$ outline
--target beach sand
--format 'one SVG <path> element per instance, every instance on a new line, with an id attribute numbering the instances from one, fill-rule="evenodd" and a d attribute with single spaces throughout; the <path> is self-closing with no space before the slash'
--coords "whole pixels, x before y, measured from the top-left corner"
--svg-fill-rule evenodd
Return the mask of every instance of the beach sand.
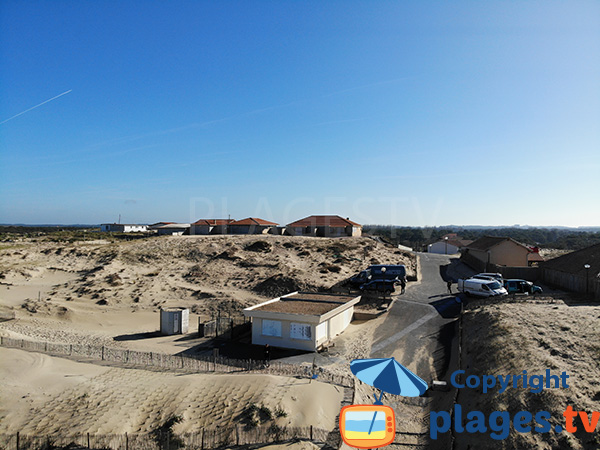
<path id="1" fill-rule="evenodd" d="M 14 349 L 0 348 L 0 377 L 3 381 L 0 390 L 0 433 L 45 434 L 72 434 L 147 433 L 161 426 L 172 416 L 180 416 L 183 420 L 173 428 L 174 433 L 195 432 L 204 427 L 212 428 L 243 424 L 247 416 L 245 412 L 249 404 L 264 405 L 272 411 L 281 410 L 288 414 L 275 420 L 279 426 L 313 426 L 326 429 L 333 429 L 343 395 L 343 388 L 310 380 L 259 374 L 225 375 L 199 374 L 181 374 L 100 366 Z"/>
<path id="2" fill-rule="evenodd" d="M 26 239 L 18 243 L 0 244 L 0 309 L 15 316 L 14 320 L 0 322 L 0 336 L 72 344 L 99 345 L 174 354 L 187 350 L 189 343 L 180 336 L 158 336 L 159 310 L 165 306 L 181 306 L 191 308 L 189 337 L 194 335 L 199 317 L 207 319 L 216 314 L 237 315 L 243 308 L 295 290 L 325 290 L 374 263 L 406 264 L 409 274 L 415 274 L 415 257 L 368 238 L 332 239 L 260 235 L 256 236 L 196 236 L 164 237 L 118 242 L 99 240 L 68 243 L 59 243 Z M 311 426 L 332 430 L 344 396 L 342 388 L 312 380 L 257 374 L 185 374 L 102 366 L 13 349 L 0 348 L 0 376 L 3 381 L 0 391 L 0 433 L 44 434 L 109 433 L 148 433 L 163 425 L 170 417 L 180 416 L 183 420 L 172 428 L 175 433 L 195 432 L 204 427 L 223 427 L 248 422 L 247 408 L 251 403 L 285 411 L 286 415 L 273 420 L 279 426 Z M 367 354 L 370 328 L 353 325 L 348 329 L 344 355 L 350 360 Z M 347 367 L 330 367 L 331 371 L 348 374 Z"/>

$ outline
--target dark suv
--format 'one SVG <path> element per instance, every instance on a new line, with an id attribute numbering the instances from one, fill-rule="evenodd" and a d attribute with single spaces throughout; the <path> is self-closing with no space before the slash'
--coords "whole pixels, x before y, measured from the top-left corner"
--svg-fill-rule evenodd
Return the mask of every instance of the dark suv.
<path id="1" fill-rule="evenodd" d="M 384 280 L 378 279 L 380 280 L 372 280 L 365 283 L 360 286 L 360 291 L 376 291 L 381 292 L 387 295 L 389 295 L 395 291 L 395 280 Z"/>

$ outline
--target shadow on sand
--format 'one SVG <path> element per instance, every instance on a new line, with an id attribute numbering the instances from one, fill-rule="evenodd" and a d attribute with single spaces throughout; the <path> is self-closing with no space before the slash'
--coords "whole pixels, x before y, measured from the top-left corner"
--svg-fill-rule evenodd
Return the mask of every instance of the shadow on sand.
<path id="1" fill-rule="evenodd" d="M 120 335 L 113 337 L 113 340 L 118 341 L 130 341 L 148 339 L 160 337 L 162 336 L 160 331 L 154 331 L 150 332 L 146 332 L 123 335 Z"/>

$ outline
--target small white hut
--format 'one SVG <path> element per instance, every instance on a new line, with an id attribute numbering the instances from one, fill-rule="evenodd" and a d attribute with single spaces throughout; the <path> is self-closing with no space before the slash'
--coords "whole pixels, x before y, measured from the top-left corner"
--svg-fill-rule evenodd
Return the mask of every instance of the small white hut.
<path id="1" fill-rule="evenodd" d="M 168 307 L 161 309 L 160 315 L 160 330 L 162 335 L 184 334 L 188 332 L 189 326 L 189 309 L 180 307 Z"/>

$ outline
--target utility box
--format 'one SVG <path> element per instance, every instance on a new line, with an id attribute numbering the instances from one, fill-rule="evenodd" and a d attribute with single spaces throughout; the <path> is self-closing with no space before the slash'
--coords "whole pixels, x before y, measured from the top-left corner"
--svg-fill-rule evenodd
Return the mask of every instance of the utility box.
<path id="1" fill-rule="evenodd" d="M 189 326 L 189 309 L 178 307 L 168 307 L 160 310 L 160 332 L 164 335 L 183 334 L 188 332 Z"/>

